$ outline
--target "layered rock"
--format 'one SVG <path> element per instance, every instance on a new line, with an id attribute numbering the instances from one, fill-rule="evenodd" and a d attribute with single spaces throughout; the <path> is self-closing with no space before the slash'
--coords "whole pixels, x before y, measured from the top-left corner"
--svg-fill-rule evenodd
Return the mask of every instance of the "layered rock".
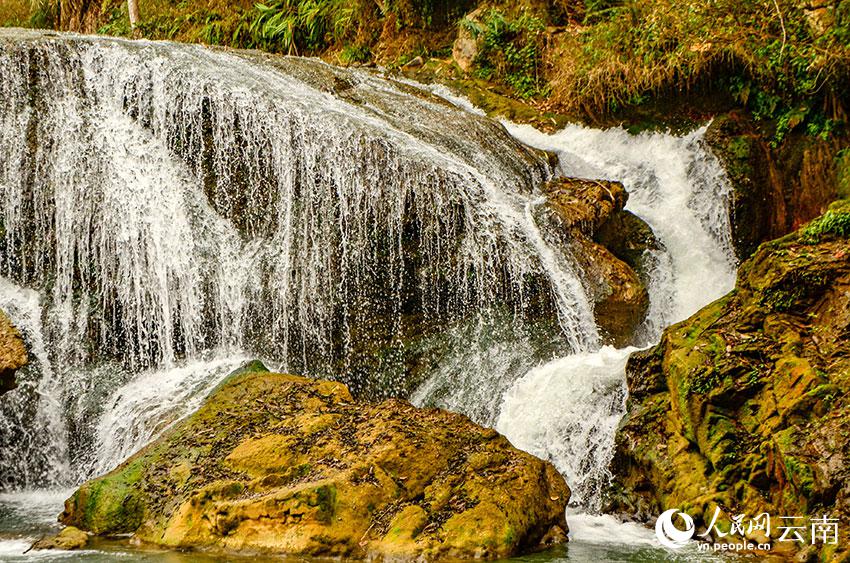
<path id="1" fill-rule="evenodd" d="M 137 540 L 172 547 L 201 547 L 320 556 L 366 557 L 481 558 L 505 557 L 543 545 L 566 541 L 565 508 L 571 492 L 553 466 L 516 449 L 495 431 L 478 427 L 463 416 L 435 409 L 420 410 L 403 401 L 391 400 L 376 404 L 355 403 L 344 384 L 264 372 L 256 365 L 225 380 L 200 410 L 106 476 L 84 484 L 67 502 L 61 521 L 96 534 L 134 533 Z"/>
<path id="2" fill-rule="evenodd" d="M 568 241 L 592 295 L 596 320 L 606 340 L 618 346 L 628 345 L 634 341 L 636 330 L 645 318 L 649 304 L 645 263 L 646 251 L 660 247 L 650 227 L 638 217 L 623 209 L 629 196 L 620 182 L 561 178 L 547 184 L 544 189 L 551 207 L 568 237 Z"/>
<path id="3" fill-rule="evenodd" d="M 6 392 L 15 388 L 15 372 L 19 369 L 26 365 L 28 360 L 25 346 L 20 334 L 5 314 L 0 310 L 0 394 Z"/>
<path id="4" fill-rule="evenodd" d="M 844 200 L 800 231 L 764 245 L 741 268 L 735 291 L 667 330 L 656 348 L 632 356 L 628 365 L 629 411 L 619 431 L 614 468 L 617 484 L 609 508 L 648 520 L 673 507 L 691 514 L 698 528 L 704 528 L 719 506 L 725 518 L 720 528 L 729 530 L 729 515 L 770 513 L 776 516 L 833 516 L 846 524 L 850 516 L 850 274 L 850 202 Z M 824 561 L 847 549 L 847 526 L 842 527 L 840 544 L 823 546 Z M 776 543 L 775 548 L 795 547 L 800 544 Z M 755 530 L 750 539 L 766 540 Z M 810 551 L 822 549 L 819 545 L 806 548 Z"/>

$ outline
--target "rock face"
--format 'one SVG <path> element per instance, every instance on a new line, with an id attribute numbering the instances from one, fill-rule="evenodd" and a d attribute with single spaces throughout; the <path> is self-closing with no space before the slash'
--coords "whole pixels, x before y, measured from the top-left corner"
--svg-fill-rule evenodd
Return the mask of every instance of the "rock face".
<path id="1" fill-rule="evenodd" d="M 67 501 L 61 521 L 96 534 L 134 533 L 138 540 L 171 547 L 204 547 L 306 555 L 355 557 L 500 558 L 566 540 L 565 508 L 571 492 L 553 466 L 516 449 L 495 431 L 478 427 L 462 416 L 439 410 L 420 410 L 398 399 L 375 404 L 356 404 L 343 384 L 259 371 L 256 365 L 229 377 L 197 412 L 109 474 L 84 485 Z"/>
<path id="2" fill-rule="evenodd" d="M 732 213 L 733 238 L 739 259 L 744 260 L 754 252 L 760 243 L 783 236 L 824 212 L 829 204 L 842 194 L 842 159 L 834 157 L 846 140 L 834 138 L 826 141 L 796 132 L 789 133 L 779 147 L 772 147 L 765 141 L 770 135 L 760 129 L 743 113 L 731 112 L 714 119 L 706 134 L 706 140 L 723 163 L 735 190 Z"/>
<path id="3" fill-rule="evenodd" d="M 646 288 L 645 265 L 646 251 L 658 248 L 658 244 L 648 224 L 624 209 L 628 195 L 621 183 L 608 181 L 562 178 L 548 183 L 544 189 L 561 226 L 568 235 L 568 242 L 591 290 L 596 320 L 606 340 L 618 346 L 628 345 L 634 341 L 636 330 L 645 318 L 649 304 L 649 296 Z"/>
<path id="4" fill-rule="evenodd" d="M 685 321 L 669 328 L 658 347 L 632 356 L 628 365 L 629 410 L 618 434 L 614 470 L 617 482 L 609 508 L 648 520 L 673 507 L 692 515 L 698 529 L 708 523 L 719 506 L 725 515 L 724 531 L 729 529 L 728 514 L 812 516 L 830 515 L 847 523 L 850 512 L 850 304 L 850 201 L 835 203 L 826 214 L 795 233 L 763 245 L 740 269 L 736 290 Z M 826 545 L 822 554 L 829 561 L 836 549 L 848 550 L 846 525 L 839 546 Z"/>
<path id="5" fill-rule="evenodd" d="M 26 364 L 28 360 L 26 350 L 20 334 L 11 323 L 7 316 L 0 310 L 0 394 L 4 393 L 15 388 L 15 372 Z"/>

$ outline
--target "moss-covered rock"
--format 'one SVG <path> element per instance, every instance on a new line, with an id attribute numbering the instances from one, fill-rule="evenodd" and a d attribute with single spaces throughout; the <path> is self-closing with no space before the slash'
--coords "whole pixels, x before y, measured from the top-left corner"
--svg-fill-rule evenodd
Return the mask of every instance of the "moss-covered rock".
<path id="1" fill-rule="evenodd" d="M 49 550 L 54 549 L 67 551 L 81 549 L 87 546 L 89 538 L 87 533 L 73 526 L 67 526 L 54 536 L 41 539 L 36 542 L 32 545 L 32 549 L 37 550 Z"/>
<path id="2" fill-rule="evenodd" d="M 571 493 L 553 466 L 515 449 L 497 432 L 478 427 L 463 416 L 435 409 L 421 410 L 397 399 L 376 404 L 356 403 L 343 384 L 259 371 L 233 374 L 196 413 L 104 477 L 85 483 L 67 502 L 61 521 L 98 534 L 134 533 L 138 540 L 171 547 L 202 547 L 321 556 L 365 557 L 486 558 L 504 557 L 535 548 L 547 541 L 565 541 L 565 507 Z"/>
<path id="3" fill-rule="evenodd" d="M 647 251 L 660 247 L 650 227 L 636 216 L 624 210 L 629 196 L 620 182 L 567 178 L 559 178 L 547 184 L 544 188 L 550 206 L 564 232 L 592 296 L 596 321 L 608 343 L 623 346 L 633 343 L 636 330 L 644 320 L 649 306 L 649 298 L 646 286 L 648 281 L 646 263 Z"/>
<path id="4" fill-rule="evenodd" d="M 26 349 L 20 334 L 5 314 L 0 310 L 0 394 L 15 388 L 15 372 L 27 364 L 28 359 Z"/>
<path id="5" fill-rule="evenodd" d="M 799 133 L 787 135 L 778 145 L 763 124 L 757 124 L 745 113 L 736 111 L 717 116 L 708 128 L 706 140 L 723 164 L 734 188 L 732 216 L 732 233 L 738 259 L 743 260 L 752 255 L 761 243 L 786 235 L 825 211 L 829 203 L 842 196 L 844 159 L 839 149 L 847 144 L 847 139 L 833 137 L 827 140 Z"/>
<path id="6" fill-rule="evenodd" d="M 729 515 L 744 513 L 803 516 L 833 515 L 845 523 L 850 517 L 850 279 L 850 232 L 830 227 L 850 216 L 850 201 L 832 205 L 829 214 L 797 232 L 764 245 L 741 267 L 735 291 L 667 330 L 658 347 L 632 356 L 628 364 L 629 410 L 618 434 L 614 470 L 617 482 L 611 494 L 611 509 L 649 520 L 669 508 L 684 510 L 703 528 L 719 506 L 728 519 L 722 524 L 728 530 Z M 841 530 L 840 550 L 849 545 L 846 528 Z M 823 557 L 832 558 L 835 546 L 824 546 Z M 773 547 L 794 547 L 786 542 Z"/>

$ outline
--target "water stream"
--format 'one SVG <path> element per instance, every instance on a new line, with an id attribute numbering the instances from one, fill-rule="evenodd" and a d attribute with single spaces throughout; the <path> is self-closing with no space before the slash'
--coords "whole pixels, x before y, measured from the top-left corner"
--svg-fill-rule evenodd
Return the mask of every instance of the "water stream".
<path id="1" fill-rule="evenodd" d="M 552 461 L 573 487 L 573 540 L 569 552 L 548 556 L 578 560 L 605 544 L 611 560 L 660 559 L 648 531 L 596 514 L 625 400 L 624 365 L 631 350 L 602 347 L 580 272 L 541 214 L 541 183 L 555 174 L 620 180 L 631 193 L 628 208 L 650 224 L 664 247 L 651 257 L 650 312 L 642 333 L 645 345 L 655 342 L 664 328 L 729 290 L 735 278 L 727 212 L 729 188 L 721 167 L 702 143 L 703 130 L 680 136 L 570 127 L 554 135 L 486 119 L 451 96 L 440 97 L 369 72 L 340 70 L 315 60 L 277 58 L 191 46 L 2 30 L 0 42 L 0 306 L 23 332 L 35 361 L 20 373 L 20 387 L 0 400 L 0 558 L 11 558 L 35 536 L 50 528 L 68 487 L 107 471 L 194 409 L 223 377 L 250 358 L 261 358 L 274 368 L 321 377 L 337 377 L 364 397 L 400 396 L 461 412 L 506 434 L 516 446 Z M 105 544 L 78 557 L 107 561 L 126 547 Z M 556 169 L 528 145 L 552 151 L 560 158 Z M 153 561 L 172 556 L 136 553 Z"/>

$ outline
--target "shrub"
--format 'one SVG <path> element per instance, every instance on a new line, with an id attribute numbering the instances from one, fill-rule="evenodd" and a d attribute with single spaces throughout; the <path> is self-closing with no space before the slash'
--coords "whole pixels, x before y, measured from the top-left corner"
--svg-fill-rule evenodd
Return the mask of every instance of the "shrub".
<path id="1" fill-rule="evenodd" d="M 476 59 L 477 73 L 480 78 L 487 80 L 501 80 L 513 88 L 517 94 L 524 98 L 542 95 L 547 91 L 542 80 L 540 69 L 544 24 L 540 19 L 523 12 L 515 19 L 509 19 L 499 10 L 489 9 L 478 22 L 465 18 L 459 23 L 474 36 L 482 38 L 482 47 Z"/>
<path id="2" fill-rule="evenodd" d="M 850 0 L 840 0 L 833 11 L 825 14 L 820 24 L 795 0 L 655 0 L 649 1 L 627 0 L 618 4 L 595 0 L 586 2 L 591 25 L 565 40 L 565 60 L 573 63 L 559 68 L 552 80 L 560 101 L 571 109 L 611 110 L 640 101 L 647 96 L 670 90 L 685 90 L 724 79 L 722 86 L 759 118 L 776 120 L 778 140 L 792 129 L 805 124 L 807 133 L 826 136 L 842 123 L 841 98 L 846 97 L 850 71 Z"/>

